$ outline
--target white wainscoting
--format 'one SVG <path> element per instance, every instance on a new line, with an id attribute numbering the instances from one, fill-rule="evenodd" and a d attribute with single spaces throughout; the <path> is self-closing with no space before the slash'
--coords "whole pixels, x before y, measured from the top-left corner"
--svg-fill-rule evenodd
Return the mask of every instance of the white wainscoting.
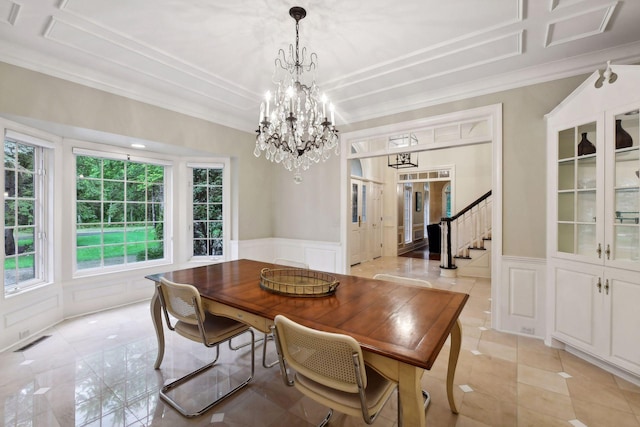
<path id="1" fill-rule="evenodd" d="M 500 294 L 499 321 L 498 329 L 502 331 L 541 338 L 546 336 L 546 259 L 502 256 L 502 283 L 497 284 L 500 288 Z"/>
<path id="2" fill-rule="evenodd" d="M 153 282 L 146 278 L 139 270 L 130 272 L 117 278 L 109 277 L 95 277 L 91 280 L 77 280 L 64 286 L 64 319 L 84 314 L 124 305 L 151 298 L 155 290 Z M 175 268 L 165 266 L 163 271 L 171 270 Z"/>
<path id="3" fill-rule="evenodd" d="M 345 273 L 343 258 L 343 246 L 338 242 L 329 242 L 276 238 L 266 238 L 250 240 L 236 241 L 231 241 L 231 255 L 233 259 L 251 259 L 266 262 L 273 262 L 276 258 L 287 259 L 308 264 L 311 269 L 337 273 Z"/>

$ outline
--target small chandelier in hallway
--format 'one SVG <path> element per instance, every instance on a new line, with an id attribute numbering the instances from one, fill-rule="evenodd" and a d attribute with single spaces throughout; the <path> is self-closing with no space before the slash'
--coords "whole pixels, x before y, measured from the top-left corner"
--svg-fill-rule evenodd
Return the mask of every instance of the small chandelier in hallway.
<path id="1" fill-rule="evenodd" d="M 277 72 L 278 68 L 288 71 L 278 83 L 274 93 L 268 92 L 260 107 L 259 123 L 254 154 L 257 158 L 264 150 L 266 159 L 281 164 L 289 171 L 295 170 L 294 181 L 299 184 L 302 180 L 300 169 L 307 170 L 311 164 L 330 158 L 331 150 L 335 149 L 335 155 L 339 154 L 338 131 L 335 127 L 335 115 L 333 104 L 329 103 L 325 95 L 321 95 L 314 79 L 308 84 L 303 81 L 303 75 L 316 68 L 317 55 L 312 53 L 306 58 L 306 48 L 299 50 L 299 21 L 307 15 L 303 7 L 292 7 L 289 13 L 296 23 L 296 33 L 295 48 L 290 44 L 288 57 L 281 48 L 275 61 Z"/>

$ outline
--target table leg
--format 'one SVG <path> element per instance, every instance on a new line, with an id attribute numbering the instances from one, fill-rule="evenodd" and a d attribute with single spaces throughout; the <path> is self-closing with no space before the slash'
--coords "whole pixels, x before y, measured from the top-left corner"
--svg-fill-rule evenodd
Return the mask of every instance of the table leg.
<path id="1" fill-rule="evenodd" d="M 162 322 L 162 311 L 161 306 L 160 299 L 156 290 L 151 300 L 150 305 L 151 318 L 155 329 L 157 339 L 157 343 L 158 347 L 156 360 L 154 365 L 154 369 L 159 369 L 164 355 L 164 332 Z"/>
<path id="2" fill-rule="evenodd" d="M 458 319 L 453 327 L 451 331 L 451 342 L 446 386 L 448 399 L 451 411 L 455 414 L 458 414 L 453 393 L 453 383 L 458 359 L 461 347 L 461 325 L 459 319 Z"/>
<path id="3" fill-rule="evenodd" d="M 424 370 L 401 362 L 398 366 L 398 390 L 401 408 L 401 413 L 402 421 L 399 425 L 407 427 L 426 427 L 426 419 L 422 393 L 421 380 Z"/>

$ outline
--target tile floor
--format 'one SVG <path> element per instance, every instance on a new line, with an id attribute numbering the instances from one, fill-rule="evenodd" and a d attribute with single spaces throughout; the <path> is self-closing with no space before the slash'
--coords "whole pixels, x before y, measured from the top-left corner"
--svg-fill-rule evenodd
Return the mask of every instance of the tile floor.
<path id="1" fill-rule="evenodd" d="M 9 426 L 258 426 L 309 426 L 321 421 L 327 409 L 301 396 L 296 390 L 283 385 L 278 368 L 261 368 L 260 346 L 257 350 L 255 378 L 249 386 L 197 419 L 187 420 L 158 399 L 158 389 L 164 381 L 178 376 L 205 362 L 215 352 L 172 333 L 167 334 L 166 354 L 160 371 L 152 368 L 157 346 L 146 302 L 64 321 L 44 333 L 51 336 L 23 352 L 0 352 L 0 425 Z M 539 340 L 499 333 L 490 329 L 490 282 L 485 279 L 461 278 L 453 279 L 439 278 L 438 261 L 399 257 L 378 259 L 352 268 L 352 274 L 370 277 L 379 271 L 414 277 L 427 277 L 435 287 L 469 293 L 470 299 L 462 314 L 463 342 L 455 382 L 455 394 L 460 414 L 456 416 L 449 411 L 445 390 L 448 345 L 444 348 L 432 370 L 424 375 L 422 383 L 433 397 L 426 414 L 428 426 L 456 426 L 460 427 L 509 426 L 640 427 L 640 388 L 564 352 L 546 347 Z M 232 352 L 224 346 L 219 367 L 209 375 L 188 384 L 189 404 L 195 404 L 217 387 L 225 388 L 248 370 L 250 356 L 247 348 Z M 396 426 L 396 402 L 393 396 L 374 425 Z M 335 414 L 331 426 L 365 426 L 361 419 Z M 276 357 L 271 343 L 268 357 Z"/>

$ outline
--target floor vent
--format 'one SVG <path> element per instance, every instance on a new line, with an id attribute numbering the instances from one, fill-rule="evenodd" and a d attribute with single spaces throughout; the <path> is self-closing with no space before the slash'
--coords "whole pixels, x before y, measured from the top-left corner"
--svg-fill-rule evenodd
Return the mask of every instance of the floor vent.
<path id="1" fill-rule="evenodd" d="M 15 352 L 21 352 L 26 350 L 45 340 L 46 339 L 51 337 L 51 335 L 45 335 L 20 348 L 14 351 Z"/>

